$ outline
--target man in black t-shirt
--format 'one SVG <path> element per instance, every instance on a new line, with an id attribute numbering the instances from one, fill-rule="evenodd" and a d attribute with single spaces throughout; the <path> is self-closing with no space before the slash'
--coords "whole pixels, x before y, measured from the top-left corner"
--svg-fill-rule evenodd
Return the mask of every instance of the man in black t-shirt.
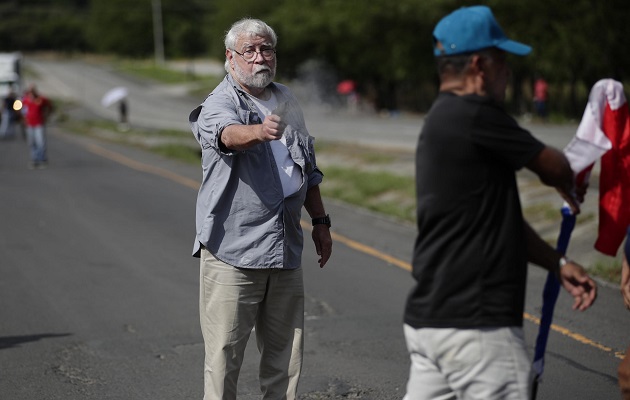
<path id="1" fill-rule="evenodd" d="M 497 399 L 529 399 L 530 385 L 530 363 L 523 337 L 522 322 L 528 261 L 556 273 L 562 285 L 575 299 L 574 308 L 582 311 L 591 306 L 596 296 L 596 285 L 581 266 L 558 253 L 537 235 L 522 217 L 515 172 L 524 167 L 536 173 L 544 184 L 556 187 L 576 214 L 580 210 L 573 194 L 573 173 L 563 153 L 540 142 L 515 122 L 504 110 L 503 104 L 510 71 L 506 61 L 506 53 L 525 55 L 532 51 L 530 47 L 507 38 L 487 6 L 464 7 L 443 18 L 434 29 L 434 46 L 440 77 L 440 92 L 427 117 L 418 142 L 416 157 L 417 220 L 418 232 L 413 255 L 413 275 L 417 284 L 410 294 L 405 311 L 405 335 L 411 358 L 411 369 L 405 400 L 470 398 Z"/>

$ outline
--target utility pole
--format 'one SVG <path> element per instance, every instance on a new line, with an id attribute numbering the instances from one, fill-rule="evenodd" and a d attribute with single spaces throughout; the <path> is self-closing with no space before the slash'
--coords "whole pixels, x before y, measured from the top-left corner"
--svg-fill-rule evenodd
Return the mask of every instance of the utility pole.
<path id="1" fill-rule="evenodd" d="M 163 34 L 162 13 L 161 0 L 152 0 L 153 20 L 154 41 L 155 55 L 155 61 L 158 66 L 162 66 L 165 62 L 164 49 Z"/>

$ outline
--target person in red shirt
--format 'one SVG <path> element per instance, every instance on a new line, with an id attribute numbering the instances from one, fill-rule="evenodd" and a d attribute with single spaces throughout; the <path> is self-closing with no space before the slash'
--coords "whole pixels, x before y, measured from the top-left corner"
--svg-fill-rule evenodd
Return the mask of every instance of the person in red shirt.
<path id="1" fill-rule="evenodd" d="M 544 121 L 547 116 L 547 110 L 548 88 L 548 83 L 541 77 L 535 80 L 534 89 L 534 105 L 537 116 L 541 117 Z"/>
<path id="2" fill-rule="evenodd" d="M 23 112 L 27 135 L 30 151 L 31 161 L 29 165 L 32 168 L 45 168 L 47 165 L 47 145 L 45 124 L 48 117 L 52 111 L 52 103 L 45 97 L 40 95 L 33 84 L 27 90 L 23 99 Z"/>

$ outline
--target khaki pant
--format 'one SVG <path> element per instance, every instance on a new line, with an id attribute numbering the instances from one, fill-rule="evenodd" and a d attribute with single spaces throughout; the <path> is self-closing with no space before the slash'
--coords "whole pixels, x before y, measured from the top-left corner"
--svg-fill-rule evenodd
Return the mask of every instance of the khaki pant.
<path id="1" fill-rule="evenodd" d="M 531 395 L 531 365 L 524 340 L 522 327 L 480 328 L 476 329 L 434 328 L 415 329 L 408 325 L 403 325 L 407 345 L 411 358 L 410 374 L 406 394 L 403 400 L 528 400 Z"/>
<path id="2" fill-rule="evenodd" d="M 246 346 L 251 332 L 255 330 L 258 348 L 261 355 L 259 378 L 264 400 L 296 399 L 297 386 L 302 365 L 304 313 L 304 295 L 302 269 L 285 270 L 273 269 L 246 269 L 236 268 L 218 260 L 206 250 L 202 248 L 200 267 L 200 322 L 205 345 L 204 384 L 204 400 L 231 400 L 237 398 L 237 382 Z"/>

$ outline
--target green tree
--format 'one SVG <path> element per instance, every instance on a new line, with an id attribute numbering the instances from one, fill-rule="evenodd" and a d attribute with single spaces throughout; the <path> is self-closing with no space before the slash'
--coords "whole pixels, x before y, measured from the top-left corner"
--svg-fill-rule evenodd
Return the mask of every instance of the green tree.
<path id="1" fill-rule="evenodd" d="M 206 27 L 207 44 L 208 52 L 211 56 L 221 60 L 225 57 L 224 38 L 225 34 L 234 22 L 245 17 L 258 18 L 270 22 L 269 17 L 273 10 L 281 9 L 291 1 L 277 0 L 271 3 L 258 0 L 242 0 L 238 1 L 228 0 L 214 0 L 212 3 L 212 12 L 208 15 Z"/>
<path id="2" fill-rule="evenodd" d="M 153 55 L 155 50 L 153 10 L 152 0 L 91 0 L 90 20 L 88 33 L 91 44 L 96 51 L 141 58 Z M 205 30 L 205 22 L 211 12 L 211 7 L 207 1 L 201 0 L 188 0 L 184 2 L 177 0 L 160 0 L 164 51 L 167 58 L 194 57 L 207 54 Z"/>
<path id="3" fill-rule="evenodd" d="M 435 91 L 435 76 L 431 46 L 431 30 L 444 11 L 452 7 L 453 1 L 429 1 L 400 0 L 393 2 L 382 0 L 366 2 L 355 0 L 304 0 L 285 4 L 271 15 L 273 23 L 277 26 L 282 38 L 281 45 L 284 66 L 293 69 L 307 58 L 322 59 L 337 69 L 340 77 L 353 79 L 360 83 L 363 93 L 380 109 L 397 109 L 401 107 L 398 100 L 403 99 L 412 109 L 428 104 Z M 407 102 L 412 97 L 415 101 Z"/>
<path id="4" fill-rule="evenodd" d="M 153 54 L 154 47 L 151 0 L 137 0 L 133 1 L 123 0 L 91 0 L 90 16 L 88 22 L 88 30 L 87 34 L 91 45 L 97 52 L 117 54 L 125 56 L 138 57 L 146 57 Z"/>
<path id="5" fill-rule="evenodd" d="M 597 80 L 610 77 L 620 80 L 627 78 L 630 56 L 619 41 L 630 35 L 630 27 L 625 19 L 630 12 L 630 3 L 623 0 L 611 0 L 605 1 L 583 0 L 549 2 L 540 0 L 513 0 L 509 3 L 496 0 L 488 2 L 501 22 L 517 39 L 529 44 L 534 48 L 532 54 L 517 64 L 515 74 L 524 78 L 521 83 L 531 82 L 532 75 L 539 74 L 544 76 L 551 86 L 550 108 L 562 114 L 579 117 L 583 111 L 589 90 Z"/>
<path id="6" fill-rule="evenodd" d="M 201 57 L 224 58 L 223 36 L 233 22 L 243 17 L 261 18 L 271 24 L 279 35 L 279 79 L 293 78 L 307 62 L 327 69 L 333 79 L 353 79 L 358 83 L 363 95 L 381 109 L 427 110 L 438 90 L 430 32 L 441 17 L 461 6 L 481 3 L 489 5 L 508 36 L 533 46 L 534 52 L 528 57 L 511 57 L 513 73 L 509 99 L 514 112 L 526 112 L 531 106 L 531 88 L 534 74 L 542 74 L 550 84 L 550 109 L 566 115 L 580 117 L 590 87 L 599 79 L 611 77 L 623 81 L 628 79 L 630 59 L 624 40 L 630 36 L 630 26 L 625 19 L 630 13 L 630 3 L 626 0 L 561 0 L 553 2 L 546 0 L 369 0 L 278 0 L 271 2 L 256 0 L 161 0 L 164 46 L 166 58 Z M 154 53 L 152 0 L 5 0 L 0 3 L 0 51 L 28 50 L 91 51 L 134 57 L 151 57 Z M 334 82 L 320 82 L 330 90 Z"/>
<path id="7" fill-rule="evenodd" d="M 87 46 L 84 33 L 83 21 L 87 12 L 88 0 L 57 0 L 53 1 L 35 0 L 5 0 L 0 5 L 0 15 L 2 19 L 0 26 L 0 51 L 8 51 L 49 50 L 66 51 L 84 50 Z"/>
<path id="8" fill-rule="evenodd" d="M 161 0 L 162 10 L 162 16 L 164 27 L 164 42 L 166 56 L 170 58 L 179 58 L 183 57 L 190 58 L 201 56 L 208 56 L 209 53 L 207 32 L 204 28 L 207 23 L 209 17 L 214 13 L 213 8 L 213 4 L 205 0 L 189 0 L 185 1 L 177 0 Z"/>

